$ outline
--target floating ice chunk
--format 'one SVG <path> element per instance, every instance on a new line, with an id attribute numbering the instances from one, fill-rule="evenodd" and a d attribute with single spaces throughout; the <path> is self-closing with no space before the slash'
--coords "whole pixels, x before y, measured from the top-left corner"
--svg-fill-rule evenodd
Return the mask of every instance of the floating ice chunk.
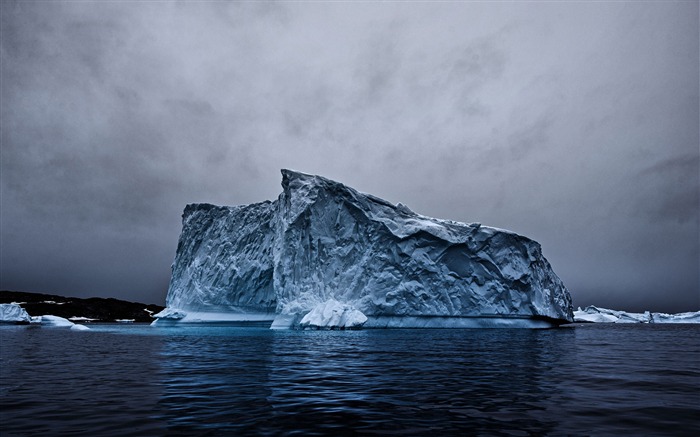
<path id="1" fill-rule="evenodd" d="M 21 307 L 17 304 L 0 304 L 0 323 L 29 323 L 31 320 L 31 318 L 27 312 Z"/>
<path id="2" fill-rule="evenodd" d="M 577 311 L 574 311 L 574 322 L 581 322 L 606 323 L 700 323 L 700 311 L 674 314 L 658 313 L 650 313 L 648 310 L 643 313 L 633 313 L 596 307 L 594 306 L 589 306 L 583 310 L 579 307 Z"/>
<path id="3" fill-rule="evenodd" d="M 577 311 L 574 312 L 574 322 L 609 323 L 650 323 L 651 315 L 648 311 L 644 313 L 633 313 L 596 307 L 594 306 L 588 306 L 584 311 L 579 307 Z"/>
<path id="4" fill-rule="evenodd" d="M 362 327 L 368 318 L 360 311 L 349 305 L 343 304 L 333 299 L 331 299 L 315 307 L 301 319 L 299 325 L 302 329 L 306 328 L 327 329 L 358 329 Z"/>
<path id="5" fill-rule="evenodd" d="M 51 315 L 42 315 L 41 318 L 41 322 L 40 322 L 42 326 L 53 327 L 70 327 L 74 326 L 74 323 L 65 318 L 57 316 Z"/>
<path id="6" fill-rule="evenodd" d="M 652 319 L 653 323 L 700 323 L 700 311 L 695 312 L 688 312 L 675 314 L 657 313 L 652 313 Z"/>
<path id="7" fill-rule="evenodd" d="M 100 319 L 89 318 L 87 317 L 78 316 L 74 316 L 67 319 L 73 322 L 90 322 L 95 321 Z"/>
<path id="8" fill-rule="evenodd" d="M 153 316 L 154 318 L 166 320 L 179 320 L 185 318 L 187 314 L 186 312 L 175 308 L 166 308 Z"/>
<path id="9" fill-rule="evenodd" d="M 79 331 L 86 331 L 91 329 L 87 327 L 88 326 L 78 324 L 75 324 L 69 328 L 72 330 Z"/>

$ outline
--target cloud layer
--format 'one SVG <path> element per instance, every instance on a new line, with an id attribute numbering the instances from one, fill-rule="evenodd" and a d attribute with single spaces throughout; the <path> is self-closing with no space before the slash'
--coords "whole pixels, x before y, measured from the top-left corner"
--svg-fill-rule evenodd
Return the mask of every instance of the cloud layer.
<path id="1" fill-rule="evenodd" d="M 180 214 L 186 203 L 244 204 L 278 196 L 281 167 L 325 175 L 428 215 L 507 228 L 539 240 L 555 270 L 569 287 L 577 305 L 595 304 L 631 310 L 700 310 L 699 167 L 698 6 L 695 2 L 486 4 L 482 3 L 397 3 L 3 2 L 1 12 L 1 238 L 0 257 L 1 288 L 116 297 L 162 303 L 180 228 Z"/>

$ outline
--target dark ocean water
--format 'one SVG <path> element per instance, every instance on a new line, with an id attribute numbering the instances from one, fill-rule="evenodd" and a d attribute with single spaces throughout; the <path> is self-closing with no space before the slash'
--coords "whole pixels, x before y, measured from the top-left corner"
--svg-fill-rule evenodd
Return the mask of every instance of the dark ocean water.
<path id="1" fill-rule="evenodd" d="M 577 325 L 549 330 L 478 329 L 430 330 L 285 331 L 251 328 L 217 327 L 156 328 L 132 325 L 102 325 L 85 332 L 24 326 L 0 326 L 0 435 L 142 436 L 151 435 L 431 435 L 491 435 L 514 436 L 541 435 L 700 435 L 700 325 Z"/>

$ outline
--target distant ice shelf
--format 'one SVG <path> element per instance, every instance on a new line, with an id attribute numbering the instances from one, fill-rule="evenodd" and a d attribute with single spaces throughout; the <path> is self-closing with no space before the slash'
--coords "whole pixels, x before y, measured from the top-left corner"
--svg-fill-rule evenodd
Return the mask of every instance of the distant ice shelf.
<path id="1" fill-rule="evenodd" d="M 585 323 L 655 323 L 659 324 L 664 323 L 700 323 L 700 311 L 671 314 L 647 311 L 643 313 L 635 313 L 601 308 L 594 306 L 589 306 L 584 309 L 578 308 L 574 313 L 574 321 Z"/>
<path id="2" fill-rule="evenodd" d="M 272 326 L 277 329 L 302 328 L 338 329 L 364 327 L 548 327 L 573 321 L 573 309 L 569 292 L 546 260 L 538 243 L 515 233 L 474 223 L 469 224 L 421 216 L 402 204 L 397 205 L 322 177 L 282 169 L 282 192 L 277 200 L 232 207 L 196 204 L 186 206 L 164 312 L 154 315 L 156 326 L 193 323 L 234 323 Z"/>

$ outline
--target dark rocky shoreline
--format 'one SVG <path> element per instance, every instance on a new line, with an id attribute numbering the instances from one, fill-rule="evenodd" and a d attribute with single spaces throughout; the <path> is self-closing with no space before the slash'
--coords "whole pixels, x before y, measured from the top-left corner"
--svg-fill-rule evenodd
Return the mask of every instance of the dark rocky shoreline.
<path id="1" fill-rule="evenodd" d="M 79 322 L 114 322 L 118 320 L 132 320 L 137 323 L 151 323 L 154 319 L 150 316 L 161 311 L 165 308 L 157 305 L 126 301 L 113 298 L 80 298 L 38 293 L 10 291 L 0 291 L 0 303 L 18 303 L 30 316 L 53 315 L 69 319 L 73 317 L 83 317 L 95 320 Z"/>

